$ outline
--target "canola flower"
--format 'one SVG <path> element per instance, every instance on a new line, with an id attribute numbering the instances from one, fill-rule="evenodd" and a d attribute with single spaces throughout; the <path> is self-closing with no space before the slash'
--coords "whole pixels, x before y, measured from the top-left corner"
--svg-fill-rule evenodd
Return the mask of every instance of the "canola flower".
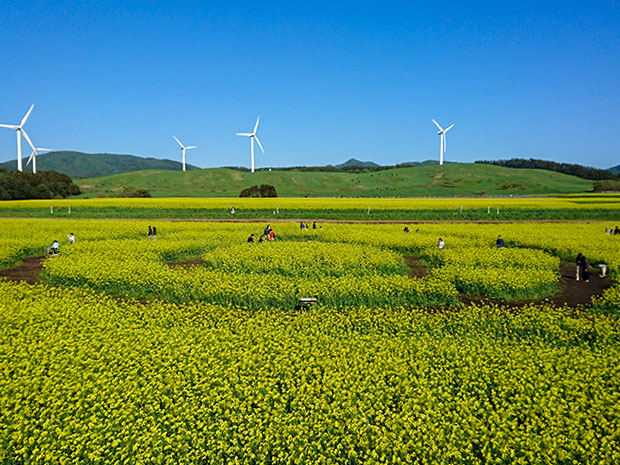
<path id="1" fill-rule="evenodd" d="M 111 299 L 91 291 L 0 282 L 0 451 L 1 463 L 214 463 L 440 464 L 445 463 L 579 463 L 616 464 L 620 459 L 618 432 L 620 425 L 620 336 L 617 318 L 603 314 L 585 314 L 533 305 L 515 314 L 492 306 L 472 307 L 466 312 L 431 313 L 394 308 L 318 309 L 292 314 L 274 310 L 250 313 L 210 304 L 177 305 L 163 302 L 143 303 Z"/>

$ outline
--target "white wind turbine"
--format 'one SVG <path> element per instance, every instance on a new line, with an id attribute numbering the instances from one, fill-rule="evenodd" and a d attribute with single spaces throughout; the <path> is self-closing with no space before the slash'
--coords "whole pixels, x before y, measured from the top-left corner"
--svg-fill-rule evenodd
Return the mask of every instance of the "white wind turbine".
<path id="1" fill-rule="evenodd" d="M 197 148 L 197 146 L 191 146 L 185 147 L 179 140 L 179 139 L 174 136 L 173 137 L 179 145 L 181 147 L 182 153 L 182 166 L 183 166 L 182 170 L 186 172 L 186 150 Z"/>
<path id="2" fill-rule="evenodd" d="M 0 124 L 0 127 L 3 127 L 15 130 L 17 138 L 17 167 L 18 171 L 22 171 L 22 167 L 21 144 L 21 135 L 24 125 L 33 109 L 34 105 L 33 103 L 28 111 L 24 117 L 19 125 L 14 125 Z"/>
<path id="3" fill-rule="evenodd" d="M 250 138 L 251 152 L 251 172 L 254 173 L 254 139 L 257 142 L 263 154 L 264 154 L 264 150 L 261 143 L 256 134 L 259 123 L 259 116 L 257 119 L 254 129 L 252 133 L 236 133 L 236 135 L 241 136 L 245 136 Z"/>
<path id="4" fill-rule="evenodd" d="M 440 135 L 440 160 L 439 164 L 443 166 L 443 155 L 446 150 L 446 134 L 453 126 L 454 128 L 454 124 L 453 124 L 444 130 L 433 118 L 432 120 L 435 125 L 436 125 L 439 130 L 438 135 Z"/>
<path id="5" fill-rule="evenodd" d="M 25 138 L 30 146 L 32 150 L 31 154 L 26 164 L 28 165 L 32 160 L 32 164 L 33 174 L 36 174 L 36 157 L 39 153 L 41 151 L 50 151 L 53 149 L 41 148 L 36 148 L 29 137 L 26 131 L 22 129 L 23 134 Z"/>

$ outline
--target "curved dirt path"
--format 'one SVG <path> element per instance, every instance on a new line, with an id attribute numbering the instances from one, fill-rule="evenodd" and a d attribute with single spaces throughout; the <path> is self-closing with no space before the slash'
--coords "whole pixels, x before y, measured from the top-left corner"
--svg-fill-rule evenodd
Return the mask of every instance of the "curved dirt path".
<path id="1" fill-rule="evenodd" d="M 4 277 L 7 280 L 15 282 L 26 282 L 30 284 L 34 284 L 39 282 L 43 268 L 43 260 L 47 257 L 43 256 L 37 256 L 33 257 L 29 257 L 23 258 L 21 263 L 9 269 L 0 270 L 0 276 Z"/>

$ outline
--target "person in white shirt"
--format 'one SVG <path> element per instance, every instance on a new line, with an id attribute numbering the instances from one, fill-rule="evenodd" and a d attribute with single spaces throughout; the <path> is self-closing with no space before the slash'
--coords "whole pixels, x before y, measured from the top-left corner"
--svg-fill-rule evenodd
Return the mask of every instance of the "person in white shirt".
<path id="1" fill-rule="evenodd" d="M 73 233 L 70 233 L 68 236 L 68 241 L 71 243 L 69 244 L 74 244 L 75 242 L 75 238 Z"/>
<path id="2" fill-rule="evenodd" d="M 438 247 L 440 250 L 444 248 L 445 246 L 445 244 L 442 238 L 439 238 L 438 245 Z"/>

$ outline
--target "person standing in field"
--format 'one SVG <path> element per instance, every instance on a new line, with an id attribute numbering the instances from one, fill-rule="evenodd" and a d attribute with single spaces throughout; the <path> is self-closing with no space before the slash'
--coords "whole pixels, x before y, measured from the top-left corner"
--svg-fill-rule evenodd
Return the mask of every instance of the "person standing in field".
<path id="1" fill-rule="evenodd" d="M 275 232 L 272 230 L 270 230 L 269 235 L 269 240 L 272 241 L 275 239 Z"/>
<path id="2" fill-rule="evenodd" d="M 445 244 L 442 238 L 439 238 L 438 242 L 438 246 L 439 250 L 442 250 L 445 246 Z"/>
<path id="3" fill-rule="evenodd" d="M 582 274 L 582 280 L 586 282 L 586 283 L 589 282 L 590 275 L 589 272 L 589 264 L 585 256 L 586 255 L 581 255 L 581 262 L 580 266 Z"/>
<path id="4" fill-rule="evenodd" d="M 152 236 L 152 228 L 149 224 L 148 228 L 147 237 L 150 239 Z"/>
<path id="5" fill-rule="evenodd" d="M 498 237 L 496 243 L 497 248 L 504 248 L 505 244 L 504 245 L 504 241 L 501 235 L 498 235 Z"/>
<path id="6" fill-rule="evenodd" d="M 75 242 L 75 237 L 73 233 L 70 233 L 68 236 L 68 240 L 70 244 L 74 244 Z"/>
<path id="7" fill-rule="evenodd" d="M 579 252 L 576 258 L 576 281 L 578 281 L 580 280 L 582 275 L 581 271 L 581 262 L 582 254 L 580 253 Z"/>
<path id="8" fill-rule="evenodd" d="M 155 239 L 156 239 L 157 230 L 155 226 L 153 226 L 152 231 L 152 238 Z"/>
<path id="9" fill-rule="evenodd" d="M 58 240 L 54 240 L 52 244 L 48 249 L 48 254 L 54 255 L 58 255 L 59 253 L 59 244 Z"/>

